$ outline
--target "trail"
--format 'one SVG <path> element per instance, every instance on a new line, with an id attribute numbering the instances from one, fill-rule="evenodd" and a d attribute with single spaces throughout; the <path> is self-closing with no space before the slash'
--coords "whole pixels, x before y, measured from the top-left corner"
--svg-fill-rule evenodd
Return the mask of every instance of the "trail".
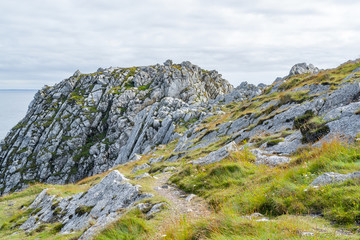
<path id="1" fill-rule="evenodd" d="M 169 210 L 173 213 L 177 215 L 182 214 L 188 214 L 194 217 L 200 217 L 206 215 L 211 214 L 211 211 L 207 208 L 207 204 L 202 198 L 195 196 L 191 199 L 185 198 L 191 195 L 186 193 L 174 186 L 168 184 L 168 181 L 172 174 L 170 173 L 163 173 L 156 176 L 157 180 L 154 187 L 158 194 L 168 200 L 170 205 Z"/>
<path id="2" fill-rule="evenodd" d="M 212 211 L 208 208 L 208 204 L 201 198 L 195 195 L 187 194 L 183 191 L 172 185 L 168 184 L 168 180 L 172 175 L 172 173 L 166 172 L 156 176 L 156 180 L 154 186 L 154 190 L 161 196 L 166 199 L 169 204 L 168 209 L 168 218 L 163 225 L 159 227 L 159 231 L 155 239 L 162 239 L 162 235 L 166 232 L 166 228 L 170 225 L 174 225 L 184 218 L 188 221 L 192 221 L 203 218 L 213 215 Z"/>

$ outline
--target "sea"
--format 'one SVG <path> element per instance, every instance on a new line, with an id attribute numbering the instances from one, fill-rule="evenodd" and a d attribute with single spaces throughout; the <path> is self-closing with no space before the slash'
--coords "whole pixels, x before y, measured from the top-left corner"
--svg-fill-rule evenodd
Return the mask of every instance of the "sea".
<path id="1" fill-rule="evenodd" d="M 37 91 L 32 89 L 0 89 L 0 141 L 5 138 L 5 137 L 10 130 L 12 128 L 21 120 L 25 117 L 28 107 L 30 103 L 34 97 Z"/>

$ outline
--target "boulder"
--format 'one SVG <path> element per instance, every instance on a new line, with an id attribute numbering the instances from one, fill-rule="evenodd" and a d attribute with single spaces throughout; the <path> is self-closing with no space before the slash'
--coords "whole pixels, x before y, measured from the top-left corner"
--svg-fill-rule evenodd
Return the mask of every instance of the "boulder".
<path id="1" fill-rule="evenodd" d="M 360 178 L 360 172 L 358 171 L 359 172 L 355 172 L 347 174 L 341 174 L 332 172 L 326 173 L 323 174 L 315 179 L 310 185 L 311 186 L 321 186 L 325 185 L 338 183 L 343 182 L 349 179 L 355 179 Z"/>
<path id="2" fill-rule="evenodd" d="M 134 186 L 126 181 L 128 180 L 118 171 L 116 170 L 111 172 L 98 183 L 85 192 L 64 198 L 48 195 L 47 188 L 40 193 L 29 207 L 29 209 L 36 209 L 36 213 L 20 226 L 20 229 L 31 231 L 43 223 L 62 222 L 61 234 L 64 234 L 83 229 L 87 229 L 79 239 L 88 239 L 109 224 L 117 220 L 122 215 L 120 210 L 126 209 L 132 207 L 136 202 L 148 197 L 152 197 L 152 194 L 144 194 L 139 191 L 138 186 Z"/>

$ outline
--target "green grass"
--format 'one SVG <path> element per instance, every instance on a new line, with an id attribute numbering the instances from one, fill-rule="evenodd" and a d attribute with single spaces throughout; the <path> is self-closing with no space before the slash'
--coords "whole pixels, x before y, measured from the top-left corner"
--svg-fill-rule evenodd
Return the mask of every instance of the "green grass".
<path id="1" fill-rule="evenodd" d="M 260 212 L 269 216 L 277 216 L 285 214 L 307 214 L 312 213 L 321 214 L 327 219 L 342 225 L 353 225 L 360 222 L 360 180 L 354 180 L 343 183 L 316 188 L 309 188 L 308 185 L 318 176 L 325 172 L 331 172 L 348 173 L 360 170 L 360 147 L 356 145 L 347 145 L 334 141 L 323 146 L 319 149 L 311 149 L 310 153 L 299 153 L 289 165 L 275 168 L 270 168 L 263 166 L 257 166 L 248 161 L 240 160 L 236 161 L 219 163 L 208 166 L 188 166 L 184 170 L 173 176 L 171 180 L 186 191 L 195 193 L 206 198 L 213 208 L 219 210 L 225 207 L 230 207 L 242 214 L 249 214 L 253 212 Z"/>
<path id="2" fill-rule="evenodd" d="M 122 217 L 122 218 L 95 237 L 95 240 L 108 240 L 112 239 L 125 240 L 134 240 L 147 239 L 146 235 L 150 230 L 149 224 L 144 218 L 143 214 L 138 210 L 134 210 Z"/>

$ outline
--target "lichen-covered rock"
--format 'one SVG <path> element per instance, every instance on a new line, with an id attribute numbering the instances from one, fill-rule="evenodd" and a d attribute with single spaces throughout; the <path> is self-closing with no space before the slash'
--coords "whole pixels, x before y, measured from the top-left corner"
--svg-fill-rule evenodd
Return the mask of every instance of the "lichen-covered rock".
<path id="1" fill-rule="evenodd" d="M 123 163 L 136 159 L 138 154 L 146 154 L 159 144 L 165 144 L 182 136 L 175 132 L 175 125 L 180 122 L 185 123 L 202 117 L 209 111 L 207 101 L 232 91 L 233 87 L 215 71 L 206 71 L 187 61 L 177 65 L 168 60 L 165 65 L 156 65 L 145 67 L 99 69 L 97 73 L 83 74 L 78 70 L 69 78 L 52 87 L 47 86 L 38 92 L 29 106 L 28 111 L 24 119 L 11 130 L 0 146 L 0 195 L 26 187 L 28 183 L 39 182 L 62 184 L 77 181 L 85 177 L 106 171 L 115 165 Z"/>
<path id="2" fill-rule="evenodd" d="M 127 180 L 121 173 L 116 170 L 109 173 L 102 181 L 91 188 L 86 192 L 77 194 L 71 197 L 61 198 L 48 195 L 46 189 L 41 192 L 29 207 L 30 209 L 34 209 L 36 213 L 23 224 L 20 229 L 31 231 L 43 223 L 62 222 L 61 233 L 69 233 L 74 231 L 78 231 L 82 229 L 87 229 L 79 239 L 89 239 L 90 237 L 110 223 L 118 219 L 121 215 L 121 210 L 129 208 L 136 202 L 144 198 L 153 196 L 149 194 L 143 194 L 139 191 L 138 187 L 126 182 Z"/>
<path id="3" fill-rule="evenodd" d="M 341 182 L 343 182 L 349 179 L 353 179 L 360 178 L 360 172 L 355 172 L 347 174 L 342 174 L 331 172 L 327 173 L 325 173 L 315 179 L 310 185 L 311 186 L 320 186 L 324 185 L 333 184 Z"/>

